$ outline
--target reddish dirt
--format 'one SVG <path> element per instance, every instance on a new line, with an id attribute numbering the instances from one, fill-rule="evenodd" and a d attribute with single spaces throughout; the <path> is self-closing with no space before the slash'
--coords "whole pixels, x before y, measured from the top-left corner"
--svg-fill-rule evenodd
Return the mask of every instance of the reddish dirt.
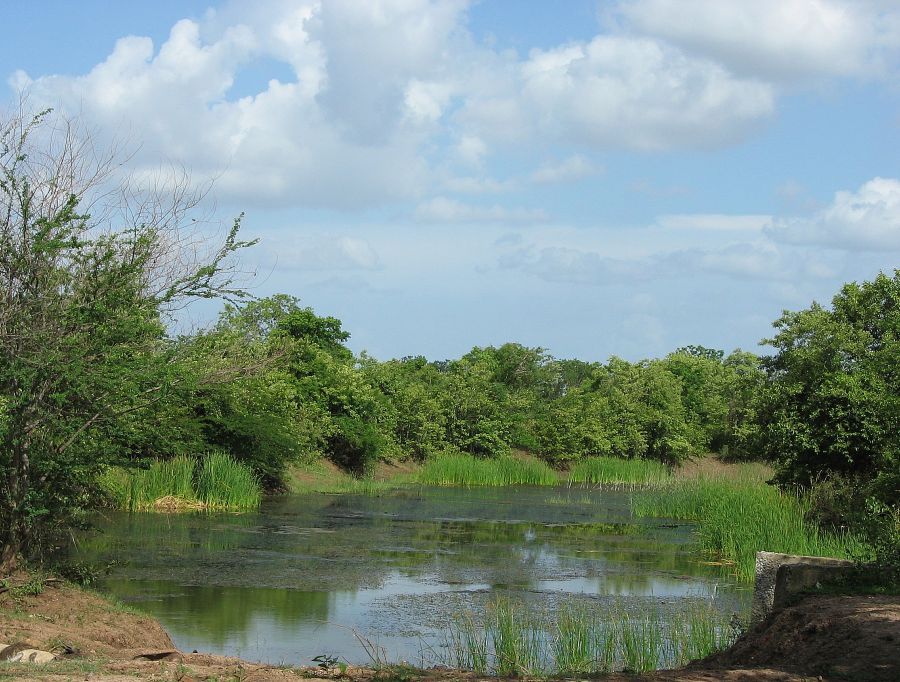
<path id="1" fill-rule="evenodd" d="M 746 666 L 766 666 L 820 676 L 826 679 L 846 679 L 877 682 L 900 682 L 900 596 L 820 596 L 806 600 L 775 613 L 766 621 L 747 633 L 733 647 L 710 658 L 704 663 L 721 667 Z"/>
<path id="2" fill-rule="evenodd" d="M 87 679 L 113 682 L 140 679 L 191 681 L 196 680 L 226 680 L 279 681 L 318 677 L 340 678 L 349 682 L 415 682 L 477 681 L 484 678 L 456 671 L 434 670 L 348 668 L 342 677 L 338 670 L 296 669 L 252 663 L 233 658 L 176 651 L 162 627 L 154 619 L 124 610 L 99 595 L 60 583 L 49 583 L 40 595 L 22 596 L 9 591 L 0 595 L 0 643 L 24 642 L 36 648 L 62 650 L 64 645 L 75 651 L 48 665 L 0 663 L 0 679 L 35 680 Z M 879 682 L 900 682 L 900 597 L 835 596 L 812 598 L 779 611 L 745 635 L 732 648 L 682 669 L 637 676 L 618 674 L 603 678 L 611 682 L 786 682 L 852 680 Z M 20 575 L 12 584 L 23 582 L 28 578 Z"/>

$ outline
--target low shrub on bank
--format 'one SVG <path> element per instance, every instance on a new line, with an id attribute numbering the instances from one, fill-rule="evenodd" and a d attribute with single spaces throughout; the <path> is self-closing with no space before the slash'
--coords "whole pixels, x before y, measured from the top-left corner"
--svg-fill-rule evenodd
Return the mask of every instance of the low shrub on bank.
<path id="1" fill-rule="evenodd" d="M 578 462 L 572 467 L 568 478 L 569 482 L 574 484 L 605 485 L 635 484 L 644 485 L 658 485 L 669 481 L 671 477 L 668 467 L 656 461 L 636 459 L 624 459 L 612 457 L 591 457 Z"/>
<path id="2" fill-rule="evenodd" d="M 258 507 L 262 493 L 260 483 L 249 467 L 220 452 L 212 452 L 202 458 L 199 465 L 197 459 L 186 456 L 178 456 L 171 459 L 154 461 L 147 469 L 127 470 L 118 468 L 108 469 L 101 482 L 102 486 L 116 507 L 129 511 L 174 511 L 205 508 L 229 510 L 244 510 Z"/>
<path id="3" fill-rule="evenodd" d="M 804 519 L 808 503 L 802 497 L 783 492 L 763 482 L 751 479 L 699 478 L 677 481 L 671 485 L 635 495 L 632 505 L 634 516 L 692 520 L 698 523 L 698 539 L 703 548 L 734 564 L 734 572 L 741 579 L 751 582 L 755 573 L 755 555 L 759 550 L 803 555 L 854 558 L 865 554 L 866 546 L 852 534 L 824 532 Z"/>
<path id="4" fill-rule="evenodd" d="M 534 459 L 506 456 L 490 459 L 477 458 L 471 455 L 461 453 L 440 455 L 426 462 L 419 474 L 418 481 L 426 485 L 454 486 L 555 485 L 559 483 L 559 478 L 555 471 L 542 461 Z"/>

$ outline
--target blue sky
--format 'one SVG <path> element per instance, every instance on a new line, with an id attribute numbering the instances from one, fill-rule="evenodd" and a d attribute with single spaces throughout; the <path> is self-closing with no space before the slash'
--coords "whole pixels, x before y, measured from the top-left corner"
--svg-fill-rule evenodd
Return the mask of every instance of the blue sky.
<path id="1" fill-rule="evenodd" d="M 423 353 L 433 359 L 459 356 L 473 346 L 513 341 L 548 348 L 555 356 L 602 360 L 613 354 L 631 359 L 662 355 L 683 344 L 755 349 L 781 311 L 829 300 L 843 282 L 866 279 L 900 264 L 900 102 L 897 86 L 900 51 L 900 4 L 883 0 L 651 0 L 540 2 L 517 0 L 378 0 L 111 3 L 86 1 L 2 2 L 7 32 L 0 51 L 7 105 L 24 89 L 32 105 L 79 115 L 103 142 L 126 142 L 129 173 L 143 179 L 172 164 L 188 167 L 197 183 L 216 177 L 211 197 L 223 222 L 245 210 L 244 231 L 261 242 L 243 258 L 259 274 L 249 285 L 255 295 L 289 292 L 320 313 L 340 317 L 351 334 L 351 346 L 382 358 Z"/>

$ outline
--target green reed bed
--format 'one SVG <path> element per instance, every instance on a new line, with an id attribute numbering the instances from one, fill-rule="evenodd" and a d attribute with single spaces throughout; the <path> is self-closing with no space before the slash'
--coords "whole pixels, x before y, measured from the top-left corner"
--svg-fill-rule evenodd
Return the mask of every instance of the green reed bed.
<path id="1" fill-rule="evenodd" d="M 539 460 L 515 458 L 511 456 L 507 456 L 490 459 L 482 459 L 466 454 L 444 454 L 428 460 L 419 473 L 418 482 L 427 485 L 450 486 L 495 486 L 518 485 L 555 485 L 559 483 L 559 478 L 555 471 Z"/>
<path id="2" fill-rule="evenodd" d="M 197 496 L 207 507 L 238 510 L 258 508 L 261 498 L 261 488 L 258 480 L 250 468 L 222 452 L 212 452 L 203 458 L 197 477 Z"/>
<path id="3" fill-rule="evenodd" d="M 571 484 L 604 485 L 661 485 L 671 480 L 670 470 L 664 465 L 656 461 L 636 459 L 624 459 L 612 457 L 592 457 L 577 462 L 570 470 L 568 480 Z"/>
<path id="4" fill-rule="evenodd" d="M 165 510 L 169 511 L 208 508 L 228 510 L 244 510 L 258 507 L 262 493 L 260 484 L 250 468 L 224 453 L 213 452 L 199 460 L 186 456 L 178 456 L 171 459 L 154 461 L 147 469 L 128 470 L 117 468 L 110 469 L 101 480 L 101 484 L 118 508 L 129 511 Z"/>
<path id="5" fill-rule="evenodd" d="M 865 552 L 865 546 L 854 536 L 825 533 L 804 521 L 805 501 L 800 497 L 786 493 L 757 479 L 749 477 L 743 479 L 701 478 L 676 481 L 665 487 L 636 494 L 631 502 L 635 517 L 673 518 L 697 521 L 698 527 L 698 541 L 704 549 L 733 565 L 733 571 L 741 580 L 752 581 L 755 574 L 755 557 L 758 550 L 794 554 L 848 558 Z"/>
<path id="6" fill-rule="evenodd" d="M 444 645 L 442 662 L 455 668 L 471 670 L 479 674 L 511 675 L 586 675 L 623 670 L 638 672 L 677 667 L 730 646 L 738 635 L 728 616 L 716 610 L 711 603 L 691 603 L 681 610 L 666 616 L 654 607 L 640 615 L 630 614 L 618 601 L 606 606 L 584 607 L 564 607 L 554 616 L 532 610 L 520 602 L 498 599 L 487 606 L 483 619 L 478 620 L 470 613 L 450 623 Z"/>

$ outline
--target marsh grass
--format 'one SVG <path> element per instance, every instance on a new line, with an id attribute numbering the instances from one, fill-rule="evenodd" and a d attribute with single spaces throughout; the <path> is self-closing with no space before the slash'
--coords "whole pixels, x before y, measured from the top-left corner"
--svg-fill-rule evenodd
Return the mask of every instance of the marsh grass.
<path id="1" fill-rule="evenodd" d="M 656 461 L 636 459 L 625 459 L 610 457 L 592 457 L 577 462 L 571 469 L 568 476 L 569 484 L 602 485 L 625 485 L 629 484 L 646 485 L 661 485 L 671 480 L 671 475 L 668 467 Z"/>
<path id="2" fill-rule="evenodd" d="M 250 468 L 234 459 L 225 452 L 211 452 L 203 458 L 197 478 L 197 496 L 207 507 L 234 510 L 257 509 L 261 500 L 261 485 Z"/>
<path id="3" fill-rule="evenodd" d="M 692 520 L 698 523 L 698 542 L 707 551 L 733 565 L 726 569 L 745 581 L 752 581 L 755 574 L 755 558 L 758 550 L 804 555 L 849 558 L 865 554 L 865 545 L 857 538 L 848 534 L 837 535 L 824 532 L 803 520 L 807 502 L 802 497 L 781 491 L 752 476 L 740 478 L 696 478 L 677 481 L 668 486 L 636 494 L 631 502 L 634 516 Z"/>
<path id="4" fill-rule="evenodd" d="M 116 506 L 126 511 L 178 511 L 202 509 L 242 510 L 257 508 L 262 496 L 260 483 L 249 467 L 220 452 L 212 452 L 203 457 L 199 464 L 194 457 L 178 456 L 171 459 L 154 461 L 147 469 L 131 471 L 119 468 L 109 469 L 101 480 L 101 484 Z"/>
<path id="5" fill-rule="evenodd" d="M 571 676 L 607 673 L 617 670 L 641 672 L 678 666 L 731 645 L 738 635 L 727 617 L 711 604 L 689 604 L 683 609 L 667 616 L 654 607 L 638 615 L 630 614 L 618 601 L 604 607 L 563 606 L 555 617 L 530 609 L 522 603 L 501 598 L 488 603 L 482 621 L 469 612 L 451 622 L 446 630 L 442 662 L 455 668 L 469 670 L 484 675 L 548 675 Z"/>
<path id="6" fill-rule="evenodd" d="M 466 454 L 442 454 L 426 462 L 417 477 L 418 482 L 425 485 L 450 486 L 496 486 L 519 485 L 556 485 L 560 482 L 557 473 L 545 463 L 536 459 L 505 456 L 492 459 L 482 459 Z"/>

